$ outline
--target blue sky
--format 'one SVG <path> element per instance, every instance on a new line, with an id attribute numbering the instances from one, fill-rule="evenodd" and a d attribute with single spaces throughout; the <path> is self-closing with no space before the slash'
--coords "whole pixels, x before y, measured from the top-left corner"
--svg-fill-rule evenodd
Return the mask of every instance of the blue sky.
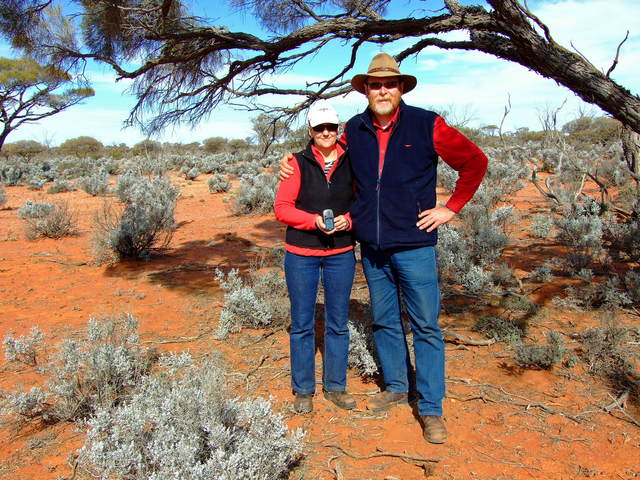
<path id="1" fill-rule="evenodd" d="M 500 123 L 508 96 L 513 107 L 505 123 L 505 130 L 514 130 L 519 127 L 540 129 L 539 114 L 547 108 L 556 108 L 567 101 L 559 116 L 560 124 L 574 117 L 580 109 L 600 113 L 597 107 L 586 105 L 570 91 L 521 67 L 481 53 L 448 51 L 430 48 L 404 61 L 400 70 L 418 77 L 418 87 L 404 97 L 407 103 L 440 111 L 447 110 L 455 117 L 472 117 L 469 125 L 477 127 Z M 597 67 L 606 71 L 614 58 L 616 48 L 629 29 L 630 37 L 623 46 L 619 63 L 612 75 L 615 80 L 636 94 L 640 93 L 640 35 L 637 26 L 640 22 L 640 2 L 632 0 L 528 0 L 529 8 L 549 26 L 556 41 L 568 48 L 573 45 Z M 88 134 L 106 144 L 121 143 L 133 144 L 145 137 L 137 128 L 121 128 L 135 99 L 126 93 L 127 81 L 116 82 L 116 75 L 106 67 L 91 64 L 87 71 L 97 95 L 78 106 L 36 124 L 23 126 L 10 135 L 8 141 L 31 139 L 56 145 L 69 138 Z M 166 130 L 157 140 L 188 143 L 214 136 L 243 138 L 251 134 L 251 112 L 233 110 L 225 107 L 212 112 L 210 117 L 194 128 L 179 126 Z M 299 88 L 307 82 L 322 79 L 349 54 L 350 50 L 335 44 L 299 68 L 272 79 L 275 85 Z M 197 14 L 213 19 L 215 24 L 226 25 L 232 30 L 259 33 L 260 29 L 249 15 L 233 13 L 224 6 L 226 2 L 198 0 L 191 2 Z M 394 55 L 410 44 L 410 40 L 404 40 L 381 48 L 374 46 L 362 48 L 351 76 L 365 71 L 372 56 L 381 50 Z M 355 92 L 332 101 L 344 121 L 365 107 L 364 96 Z M 406 16 L 425 8 L 438 10 L 442 1 L 419 1 L 399 0 L 388 13 L 393 17 Z M 0 44 L 0 56 L 16 56 L 7 46 Z M 280 97 L 266 100 L 280 104 L 294 98 Z M 460 33 L 445 37 L 451 40 L 464 38 Z M 461 2 L 469 4 L 483 4 L 482 0 Z"/>

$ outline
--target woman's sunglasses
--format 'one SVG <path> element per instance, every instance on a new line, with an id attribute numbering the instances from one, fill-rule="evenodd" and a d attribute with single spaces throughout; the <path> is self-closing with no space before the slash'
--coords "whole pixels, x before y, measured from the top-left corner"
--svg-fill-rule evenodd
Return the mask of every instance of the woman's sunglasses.
<path id="1" fill-rule="evenodd" d="M 314 132 L 318 133 L 322 133 L 325 129 L 329 131 L 330 132 L 337 132 L 338 128 L 338 124 L 320 124 L 322 125 L 317 125 L 313 127 L 311 127 Z"/>

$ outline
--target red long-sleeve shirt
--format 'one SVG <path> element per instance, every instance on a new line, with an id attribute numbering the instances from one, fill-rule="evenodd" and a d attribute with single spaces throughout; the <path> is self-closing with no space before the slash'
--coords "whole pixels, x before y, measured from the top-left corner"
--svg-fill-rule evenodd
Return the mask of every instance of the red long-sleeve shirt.
<path id="1" fill-rule="evenodd" d="M 472 142 L 454 128 L 449 126 L 442 117 L 437 117 L 434 124 L 433 139 L 435 149 L 438 155 L 450 166 L 460 174 L 453 193 L 446 204 L 448 208 L 457 213 L 472 198 L 481 182 L 487 168 L 488 160 L 484 153 Z M 377 123 L 374 116 L 373 122 L 377 133 L 379 148 L 379 173 L 381 174 L 384 167 L 384 158 L 389 140 L 398 116 L 398 108 L 394 117 L 390 123 L 384 128 Z M 342 135 L 341 142 L 347 143 L 346 135 Z"/>

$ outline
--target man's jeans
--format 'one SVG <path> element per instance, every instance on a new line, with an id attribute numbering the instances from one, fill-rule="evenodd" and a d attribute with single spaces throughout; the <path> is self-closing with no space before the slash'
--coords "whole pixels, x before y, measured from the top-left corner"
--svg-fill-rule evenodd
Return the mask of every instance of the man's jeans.
<path id="1" fill-rule="evenodd" d="M 315 309 L 318 285 L 318 280 L 322 277 L 325 299 L 324 320 L 323 385 L 325 391 L 346 391 L 346 376 L 349 341 L 349 331 L 347 326 L 349 303 L 355 268 L 355 258 L 353 250 L 344 253 L 322 257 L 297 255 L 286 251 L 285 260 L 285 273 L 291 305 L 291 318 L 290 341 L 292 388 L 296 393 L 305 394 L 315 393 Z"/>
<path id="2" fill-rule="evenodd" d="M 424 247 L 391 252 L 378 251 L 362 244 L 362 262 L 370 293 L 373 318 L 373 331 L 376 348 L 381 365 L 387 390 L 397 393 L 409 392 L 409 353 L 400 315 L 400 292 L 410 319 L 414 346 L 416 374 L 416 387 L 418 395 L 418 410 L 420 415 L 442 415 L 442 401 L 445 391 L 444 366 L 444 344 L 438 324 L 440 301 L 435 247 Z"/>

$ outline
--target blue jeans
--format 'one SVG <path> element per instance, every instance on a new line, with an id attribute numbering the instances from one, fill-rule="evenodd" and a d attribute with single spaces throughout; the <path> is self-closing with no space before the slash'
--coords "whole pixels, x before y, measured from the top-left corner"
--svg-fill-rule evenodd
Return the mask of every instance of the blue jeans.
<path id="1" fill-rule="evenodd" d="M 362 244 L 362 264 L 370 291 L 374 339 L 387 390 L 397 393 L 408 393 L 410 364 L 408 348 L 400 314 L 400 293 L 409 316 L 414 343 L 418 411 L 420 415 L 442 415 L 442 401 L 445 391 L 444 366 L 444 344 L 438 322 L 440 310 L 440 296 L 437 271 L 435 247 L 425 247 L 395 251 L 377 251 Z"/>
<path id="2" fill-rule="evenodd" d="M 346 391 L 346 376 L 349 342 L 349 331 L 347 326 L 349 303 L 355 268 L 355 258 L 353 250 L 344 253 L 322 257 L 297 255 L 289 252 L 285 254 L 285 273 L 291 305 L 290 347 L 292 387 L 296 393 L 307 394 L 315 392 L 315 310 L 319 278 L 322 278 L 325 299 L 324 318 L 323 386 L 325 391 Z"/>

